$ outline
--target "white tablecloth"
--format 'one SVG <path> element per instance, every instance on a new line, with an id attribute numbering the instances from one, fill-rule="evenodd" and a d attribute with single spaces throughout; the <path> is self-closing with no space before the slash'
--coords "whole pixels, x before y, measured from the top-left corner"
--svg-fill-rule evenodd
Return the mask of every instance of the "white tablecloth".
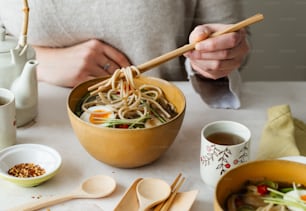
<path id="1" fill-rule="evenodd" d="M 232 120 L 245 124 L 252 131 L 251 158 L 255 159 L 258 146 L 258 142 L 267 117 L 266 112 L 269 107 L 282 104 L 290 104 L 293 115 L 301 120 L 306 121 L 305 109 L 306 101 L 306 82 L 247 82 L 243 84 L 241 96 L 242 106 L 239 110 L 227 110 L 211 109 L 207 107 L 188 82 L 176 82 L 177 86 L 181 88 L 187 98 L 187 108 L 183 125 L 175 142 L 162 158 L 148 166 L 132 169 L 121 169 L 110 166 L 97 161 L 84 150 L 78 141 L 70 125 L 66 110 L 66 102 L 70 89 L 53 86 L 43 83 L 39 83 L 39 113 L 34 123 L 18 129 L 17 134 L 17 143 L 36 143 L 48 145 L 58 150 L 63 159 L 63 165 L 59 173 L 51 180 L 37 187 L 29 188 L 20 187 L 0 179 L 0 211 L 28 202 L 60 194 L 68 193 L 76 188 L 82 181 L 91 176 L 102 174 L 111 176 L 117 181 L 117 188 L 111 196 L 101 199 L 80 199 L 67 202 L 51 207 L 51 211 L 70 210 L 76 211 L 80 210 L 103 210 L 108 211 L 113 210 L 126 190 L 137 177 L 155 177 L 163 179 L 170 184 L 180 171 L 187 178 L 180 190 L 185 191 L 198 189 L 199 193 L 191 211 L 209 211 L 213 210 L 214 189 L 209 187 L 201 181 L 199 170 L 200 136 L 201 128 L 209 122 L 219 120 Z"/>

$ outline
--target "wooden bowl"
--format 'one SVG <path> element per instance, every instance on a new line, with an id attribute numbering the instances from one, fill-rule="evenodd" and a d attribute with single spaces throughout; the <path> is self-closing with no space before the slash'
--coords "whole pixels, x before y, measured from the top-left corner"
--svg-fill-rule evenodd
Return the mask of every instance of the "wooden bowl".
<path id="1" fill-rule="evenodd" d="M 215 190 L 214 205 L 214 211 L 224 211 L 226 200 L 232 193 L 240 192 L 239 191 L 247 180 L 262 180 L 266 179 L 274 181 L 293 183 L 300 183 L 306 186 L 306 165 L 296 162 L 284 160 L 263 160 L 259 161 L 252 161 L 241 165 L 225 173 L 218 183 Z"/>
<path id="2" fill-rule="evenodd" d="M 179 131 L 184 117 L 186 104 L 184 96 L 180 89 L 171 83 L 164 80 L 152 77 L 140 77 L 134 79 L 136 85 L 143 84 L 150 84 L 158 86 L 163 90 L 166 97 L 170 102 L 174 104 L 177 110 L 178 114 L 174 119 L 162 125 L 150 128 L 138 129 L 118 129 L 114 128 L 98 127 L 82 120 L 74 113 L 76 107 L 82 97 L 88 92 L 87 89 L 92 85 L 102 80 L 103 79 L 95 79 L 84 82 L 79 85 L 72 90 L 68 98 L 67 106 L 68 114 L 72 127 L 81 144 L 87 151 L 91 155 L 96 159 L 112 166 L 123 168 L 130 168 L 139 167 L 150 163 L 156 160 L 167 151 L 174 141 Z"/>

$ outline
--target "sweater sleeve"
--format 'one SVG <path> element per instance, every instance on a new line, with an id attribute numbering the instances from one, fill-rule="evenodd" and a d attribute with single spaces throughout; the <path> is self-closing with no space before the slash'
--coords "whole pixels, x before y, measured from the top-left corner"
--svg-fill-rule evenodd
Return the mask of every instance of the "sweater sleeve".
<path id="1" fill-rule="evenodd" d="M 215 80 L 202 77 L 201 75 L 195 73 L 192 69 L 190 64 L 189 59 L 186 59 L 185 66 L 188 73 L 189 78 L 195 91 L 199 94 L 202 99 L 208 106 L 212 108 L 225 109 L 236 109 L 240 108 L 240 96 L 239 98 L 241 83 L 241 79 L 239 71 L 235 70 L 228 75 L 227 77 Z"/>
<path id="2" fill-rule="evenodd" d="M 234 23 L 239 21 L 242 20 L 243 16 L 242 7 L 242 1 L 240 0 L 199 0 L 197 8 L 196 8 L 194 25 L 197 25 L 205 23 Z"/>
<path id="3" fill-rule="evenodd" d="M 240 74 L 238 70 L 233 71 L 232 73 L 225 78 L 223 78 L 216 80 L 205 78 L 194 72 L 191 67 L 190 63 L 187 58 L 185 62 L 185 67 L 193 87 L 207 105 L 212 108 L 229 109 L 236 109 L 240 108 L 240 100 L 239 96 L 241 83 L 241 79 Z M 198 5 L 196 9 L 195 18 L 193 23 L 193 27 L 203 24 L 210 23 L 234 23 L 240 21 L 242 18 L 241 0 L 199 0 Z"/>

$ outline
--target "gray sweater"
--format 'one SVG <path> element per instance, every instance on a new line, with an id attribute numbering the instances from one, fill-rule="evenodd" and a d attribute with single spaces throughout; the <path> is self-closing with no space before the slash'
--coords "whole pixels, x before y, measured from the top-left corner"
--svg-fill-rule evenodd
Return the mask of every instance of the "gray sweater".
<path id="1" fill-rule="evenodd" d="M 50 47 L 63 47 L 72 45 L 93 38 L 102 40 L 119 49 L 127 55 L 134 65 L 138 65 L 167 52 L 188 43 L 188 38 L 191 31 L 196 25 L 207 23 L 232 23 L 242 19 L 239 1 L 235 0 L 53 0 L 29 0 L 30 13 L 28 35 L 28 44 Z M 19 0 L 0 0 L 0 24 L 4 25 L 9 33 L 17 37 L 20 35 L 23 17 L 23 3 Z M 184 56 L 172 60 L 145 73 L 145 74 L 163 78 L 167 80 L 188 80 L 186 72 Z"/>

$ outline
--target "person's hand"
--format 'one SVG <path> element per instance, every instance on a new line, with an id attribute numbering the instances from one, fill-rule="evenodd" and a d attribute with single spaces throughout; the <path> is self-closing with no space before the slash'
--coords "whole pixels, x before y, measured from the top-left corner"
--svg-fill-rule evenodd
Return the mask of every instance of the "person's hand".
<path id="1" fill-rule="evenodd" d="M 43 81 L 61 86 L 72 87 L 83 81 L 102 76 L 110 75 L 117 69 L 123 67 L 130 66 L 130 63 L 128 59 L 123 53 L 111 46 L 99 40 L 89 40 L 87 41 L 70 47 L 62 48 L 49 48 L 34 46 L 36 53 L 36 57 L 39 63 L 37 70 L 37 77 L 39 81 Z"/>
<path id="2" fill-rule="evenodd" d="M 246 30 L 242 29 L 237 32 L 229 33 L 213 38 L 204 39 L 204 40 L 197 43 L 194 50 L 184 54 L 190 61 L 192 68 L 198 73 L 207 78 L 216 79 L 220 78 L 225 77 L 242 64 L 244 59 L 250 49 L 246 40 Z M 229 26 L 225 24 L 204 24 L 196 27 L 191 33 L 189 37 L 189 42 L 193 43 L 204 38 L 217 31 L 223 30 Z"/>

